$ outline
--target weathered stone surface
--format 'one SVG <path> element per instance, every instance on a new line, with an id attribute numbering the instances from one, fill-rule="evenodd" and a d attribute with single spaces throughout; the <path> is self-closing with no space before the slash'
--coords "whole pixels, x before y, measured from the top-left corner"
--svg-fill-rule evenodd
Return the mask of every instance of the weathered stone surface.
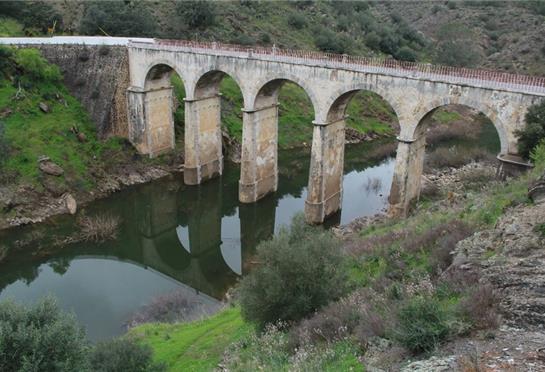
<path id="1" fill-rule="evenodd" d="M 45 161 L 40 161 L 39 165 L 39 169 L 44 173 L 48 175 L 57 176 L 61 176 L 64 172 L 64 171 L 60 166 L 53 162 L 49 160 L 43 160 Z"/>
<path id="2" fill-rule="evenodd" d="M 41 45 L 33 47 L 39 48 L 43 56 L 50 62 L 59 65 L 63 74 L 64 82 L 71 94 L 75 96 L 83 105 L 96 125 L 98 135 L 102 138 L 112 135 L 118 135 L 124 137 L 128 137 L 126 90 L 129 86 L 127 54 L 127 48 L 119 46 L 108 46 L 108 53 L 104 53 L 105 49 L 100 46 L 84 45 Z M 89 58 L 83 63 L 78 57 L 84 54 Z M 62 96 L 58 101 L 63 101 Z"/>
<path id="3" fill-rule="evenodd" d="M 67 191 L 67 187 L 59 182 L 56 182 L 57 178 L 53 177 L 49 177 L 45 176 L 41 182 L 45 189 L 52 195 L 56 197 L 58 197 L 62 195 Z"/>
<path id="4" fill-rule="evenodd" d="M 39 103 L 39 108 L 42 112 L 47 113 L 51 112 L 50 111 L 50 108 L 46 103 L 42 102 Z"/>
<path id="5" fill-rule="evenodd" d="M 68 194 L 65 194 L 63 198 L 65 203 L 65 205 L 69 213 L 73 215 L 77 212 L 77 203 L 75 199 L 72 195 L 67 193 Z"/>

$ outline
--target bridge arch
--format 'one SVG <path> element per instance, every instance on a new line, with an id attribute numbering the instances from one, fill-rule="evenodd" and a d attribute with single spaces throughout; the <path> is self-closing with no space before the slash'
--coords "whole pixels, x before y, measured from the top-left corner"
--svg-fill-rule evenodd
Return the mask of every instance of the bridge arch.
<path id="1" fill-rule="evenodd" d="M 279 92 L 283 85 L 289 82 L 294 84 L 301 88 L 306 94 L 310 100 L 313 108 L 315 118 L 318 118 L 318 113 L 321 106 L 317 96 L 314 91 L 313 87 L 300 77 L 294 74 L 285 73 L 271 76 L 270 75 L 257 81 L 253 88 L 251 103 L 252 103 L 252 107 L 246 107 L 250 110 L 258 110 L 278 103 Z"/>
<path id="2" fill-rule="evenodd" d="M 342 87 L 332 92 L 326 102 L 325 107 L 327 111 L 325 113 L 325 120 L 328 122 L 339 120 L 345 116 L 346 110 L 351 100 L 358 92 L 365 91 L 371 92 L 377 95 L 390 106 L 400 121 L 406 114 L 402 108 L 397 106 L 398 99 L 388 92 L 387 87 L 383 87 L 367 82 L 362 82 Z"/>
<path id="3" fill-rule="evenodd" d="M 244 104 L 248 100 L 246 92 L 246 86 L 245 81 L 240 78 L 236 72 L 232 71 L 228 71 L 228 69 L 214 68 L 213 69 L 207 68 L 203 68 L 195 74 L 190 95 L 188 95 L 188 99 L 199 100 L 219 95 L 220 91 L 220 86 L 224 78 L 229 77 L 233 80 L 241 91 Z"/>
<path id="4" fill-rule="evenodd" d="M 434 99 L 424 104 L 418 114 L 416 116 L 415 125 L 412 129 L 412 139 L 417 139 L 424 135 L 429 126 L 430 119 L 438 109 L 451 105 L 465 106 L 483 113 L 493 124 L 496 130 L 500 140 L 500 154 L 506 154 L 512 151 L 516 152 L 516 149 L 511 149 L 509 143 L 509 134 L 503 122 L 500 117 L 500 113 L 492 106 L 477 100 L 467 99 L 463 97 L 445 97 L 441 99 Z"/>
<path id="5" fill-rule="evenodd" d="M 155 59 L 151 62 L 141 71 L 145 72 L 140 76 L 136 76 L 136 81 L 132 82 L 133 86 L 141 87 L 145 89 L 150 85 L 150 80 L 154 80 L 164 78 L 167 74 L 169 78 L 174 72 L 178 75 L 184 83 L 184 85 L 189 82 L 187 74 L 183 71 L 178 68 L 175 62 L 164 58 Z"/>

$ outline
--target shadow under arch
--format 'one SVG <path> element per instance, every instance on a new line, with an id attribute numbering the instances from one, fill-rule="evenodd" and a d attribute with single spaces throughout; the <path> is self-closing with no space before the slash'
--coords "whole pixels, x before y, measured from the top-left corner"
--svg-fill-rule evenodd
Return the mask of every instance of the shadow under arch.
<path id="1" fill-rule="evenodd" d="M 186 84 L 186 80 L 182 73 L 175 68 L 173 63 L 172 65 L 169 61 L 154 61 L 154 63 L 149 65 L 146 70 L 146 74 L 144 79 L 143 86 L 145 90 L 164 88 L 168 88 L 172 86 L 171 85 L 170 80 L 173 74 L 177 74 L 185 86 Z"/>

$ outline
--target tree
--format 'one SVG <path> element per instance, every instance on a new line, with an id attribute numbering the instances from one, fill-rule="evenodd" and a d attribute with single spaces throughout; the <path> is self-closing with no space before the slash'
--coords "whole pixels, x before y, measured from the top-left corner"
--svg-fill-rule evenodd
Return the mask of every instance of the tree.
<path id="1" fill-rule="evenodd" d="M 519 154 L 528 160 L 532 151 L 545 137 L 545 99 L 541 103 L 531 106 L 525 116 L 525 127 L 521 130 L 516 131 L 515 134 L 518 139 L 518 146 Z"/>
<path id="2" fill-rule="evenodd" d="M 88 348 L 84 330 L 79 326 L 74 316 L 61 311 L 55 301 L 49 297 L 30 307 L 26 307 L 9 301 L 0 302 L 0 371 L 78 371 L 87 370 L 88 364 L 87 352 Z"/>
<path id="3" fill-rule="evenodd" d="M 176 13 L 187 26 L 191 29 L 203 29 L 213 25 L 215 21 L 215 13 L 213 5 L 208 1 L 200 0 L 202 1 L 182 1 L 177 3 L 176 8 Z"/>
<path id="4" fill-rule="evenodd" d="M 417 57 L 417 56 L 416 52 L 409 47 L 405 46 L 399 49 L 395 54 L 395 58 L 399 60 L 412 62 L 416 61 Z"/>
<path id="5" fill-rule="evenodd" d="M 105 2 L 91 2 L 87 3 L 80 27 L 80 33 L 87 35 L 104 35 L 104 33 L 113 36 L 131 36 L 154 37 L 157 31 L 157 25 L 145 2 L 103 1 Z"/>
<path id="6" fill-rule="evenodd" d="M 442 26 L 439 30 L 437 35 L 438 39 L 437 44 L 435 61 L 438 63 L 452 66 L 467 67 L 471 67 L 477 65 L 481 58 L 479 50 L 475 43 L 476 38 L 472 31 L 466 26 L 460 23 L 450 23 Z"/>
<path id="7" fill-rule="evenodd" d="M 264 242 L 258 245 L 256 260 L 260 265 L 252 270 L 249 275 L 242 279 L 239 289 L 241 308 L 243 317 L 261 327 L 277 321 L 297 321 L 345 294 L 347 289 L 346 271 L 343 264 L 343 258 L 339 242 L 328 232 L 318 227 L 311 227 L 306 224 L 302 215 L 298 215 L 294 219 L 289 229 L 284 228 L 271 240 Z"/>

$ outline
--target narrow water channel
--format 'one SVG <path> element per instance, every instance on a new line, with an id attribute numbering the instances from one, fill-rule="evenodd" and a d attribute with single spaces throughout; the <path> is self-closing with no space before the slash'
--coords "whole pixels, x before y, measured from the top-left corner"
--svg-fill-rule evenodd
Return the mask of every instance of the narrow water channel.
<path id="1" fill-rule="evenodd" d="M 65 246 L 56 245 L 54 240 L 70 234 L 74 229 L 75 218 L 66 216 L 54 218 L 45 223 L 0 233 L 0 242 L 10 248 L 22 246 L 30 239 L 36 242 L 12 253 L 0 264 L 0 300 L 8 298 L 24 302 L 31 302 L 49 294 L 54 295 L 65 309 L 73 311 L 84 326 L 92 340 L 105 339 L 121 333 L 130 314 L 156 296 L 176 290 L 182 290 L 189 298 L 205 307 L 214 306 L 248 269 L 251 258 L 259 241 L 269 238 L 283 225 L 288 224 L 295 214 L 303 210 L 306 197 L 310 156 L 309 151 L 289 150 L 280 153 L 279 188 L 277 192 L 254 204 L 240 204 L 238 200 L 238 182 L 240 170 L 236 164 L 226 164 L 224 176 L 199 186 L 185 186 L 180 175 L 133 187 L 91 204 L 82 211 L 87 214 L 106 213 L 119 216 L 122 222 L 117 240 L 103 243 L 76 243 Z M 389 158 L 378 161 L 364 160 L 373 143 L 347 147 L 342 211 L 330 220 L 330 224 L 345 223 L 359 216 L 375 214 L 385 207 L 391 182 L 394 160 Z"/>

